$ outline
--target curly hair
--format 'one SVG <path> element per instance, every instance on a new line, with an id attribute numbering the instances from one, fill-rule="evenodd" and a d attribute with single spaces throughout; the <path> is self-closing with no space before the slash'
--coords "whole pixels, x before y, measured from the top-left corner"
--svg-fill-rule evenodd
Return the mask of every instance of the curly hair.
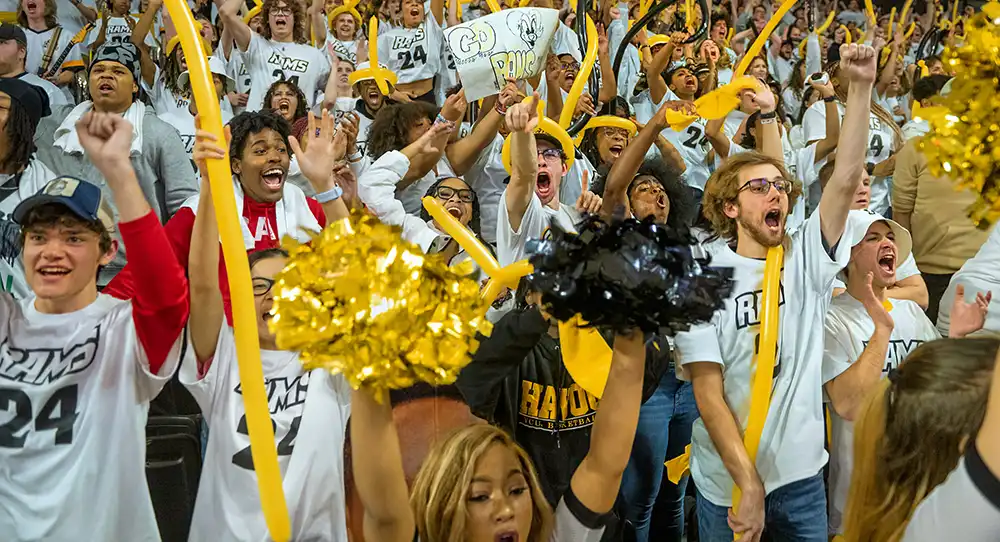
<path id="1" fill-rule="evenodd" d="M 480 202 L 477 194 L 470 184 L 460 177 L 448 176 L 442 176 L 435 181 L 426 191 L 425 196 L 436 197 L 436 193 L 438 188 L 445 180 L 456 179 L 464 183 L 473 194 L 473 200 L 471 204 L 471 217 L 468 225 L 469 229 L 475 233 L 477 237 L 481 237 L 481 223 Z M 427 210 L 421 207 L 421 220 L 430 221 L 431 217 Z"/>
<path id="2" fill-rule="evenodd" d="M 47 28 L 53 28 L 58 26 L 57 8 L 55 0 L 44 0 L 44 10 L 43 15 L 45 22 Z M 18 7 L 16 11 L 16 18 L 18 25 L 24 28 L 28 28 L 28 24 L 26 12 L 24 10 L 22 2 L 18 2 Z"/>
<path id="3" fill-rule="evenodd" d="M 179 95 L 191 92 L 189 91 L 183 91 L 178 84 L 178 79 L 183 70 L 181 69 L 179 55 L 182 54 L 182 49 L 178 44 L 171 53 L 166 56 L 163 63 L 161 73 L 161 79 L 164 85 L 169 91 L 175 95 Z"/>
<path id="4" fill-rule="evenodd" d="M 306 117 L 308 112 L 306 98 L 301 89 L 293 82 L 286 80 L 280 80 L 271 84 L 265 95 L 263 102 L 264 108 L 270 110 L 271 106 L 271 102 L 275 93 L 282 86 L 286 86 L 294 92 L 297 99 L 297 103 L 295 111 L 293 115 L 293 122 L 297 121 L 302 118 Z"/>
<path id="5" fill-rule="evenodd" d="M 626 197 L 630 199 L 637 180 L 640 176 L 649 176 L 654 178 L 664 190 L 670 203 L 667 221 L 667 225 L 677 229 L 688 229 L 692 224 L 697 212 L 697 204 L 691 190 L 682 179 L 682 173 L 669 165 L 661 159 L 648 159 L 643 162 L 626 191 Z"/>
<path id="6" fill-rule="evenodd" d="M 407 103 L 397 104 L 382 107 L 376 115 L 370 127 L 368 145 L 368 154 L 372 160 L 376 160 L 384 154 L 394 150 L 401 150 L 411 143 L 409 136 L 410 129 L 422 119 L 433 120 L 437 113 L 437 107 L 419 100 Z"/>
<path id="7" fill-rule="evenodd" d="M 287 146 L 290 133 L 290 125 L 283 117 L 270 110 L 262 110 L 258 112 L 243 112 L 233 118 L 230 122 L 231 135 L 230 160 L 240 160 L 244 149 L 251 135 L 259 133 L 265 129 L 270 129 L 278 133 Z"/>
<path id="8" fill-rule="evenodd" d="M 272 39 L 271 30 L 269 22 L 270 12 L 276 7 L 277 2 L 284 2 L 287 8 L 291 10 L 293 22 L 292 27 L 292 36 L 295 43 L 303 44 L 307 42 L 308 36 L 306 19 L 306 14 L 302 3 L 297 0 L 264 0 L 261 6 L 260 16 L 262 21 L 261 30 L 261 35 L 266 39 Z"/>
<path id="9" fill-rule="evenodd" d="M 4 130 L 7 142 L 6 152 L 0 159 L 0 164 L 5 170 L 19 172 L 28 166 L 32 156 L 37 149 L 34 141 L 34 137 L 37 126 L 30 118 L 25 108 L 19 101 L 11 100 L 11 105 Z"/>
<path id="10" fill-rule="evenodd" d="M 781 177 L 792 181 L 792 188 L 788 194 L 788 209 L 792 209 L 802 193 L 802 184 L 790 176 L 781 161 L 755 151 L 750 151 L 729 156 L 720 168 L 715 171 L 707 181 L 703 196 L 702 211 L 705 217 L 711 224 L 712 233 L 716 234 L 729 242 L 737 240 L 737 220 L 725 215 L 725 205 L 736 202 L 740 191 L 739 172 L 746 167 L 765 164 L 773 165 L 778 171 Z"/>

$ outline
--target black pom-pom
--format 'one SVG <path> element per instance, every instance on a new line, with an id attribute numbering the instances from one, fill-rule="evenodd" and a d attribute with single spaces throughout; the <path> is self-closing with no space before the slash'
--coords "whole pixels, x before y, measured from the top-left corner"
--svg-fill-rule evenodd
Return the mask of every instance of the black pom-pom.
<path id="1" fill-rule="evenodd" d="M 732 268 L 710 268 L 707 260 L 693 257 L 691 248 L 695 241 L 688 231 L 681 231 L 647 220 L 642 222 L 632 219 L 616 221 L 609 225 L 592 214 L 581 221 L 576 234 L 567 232 L 553 224 L 546 238 L 533 242 L 529 248 L 534 272 L 527 278 L 533 289 L 542 293 L 542 301 L 553 316 L 564 322 L 578 313 L 589 325 L 624 332 L 637 328 L 646 333 L 674 334 L 688 329 L 690 325 L 709 321 L 716 310 L 722 307 L 732 290 Z"/>

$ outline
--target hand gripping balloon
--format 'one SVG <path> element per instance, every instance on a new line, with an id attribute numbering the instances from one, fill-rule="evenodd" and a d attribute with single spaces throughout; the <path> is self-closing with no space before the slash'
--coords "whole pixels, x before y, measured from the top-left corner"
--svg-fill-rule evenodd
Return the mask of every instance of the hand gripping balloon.
<path id="1" fill-rule="evenodd" d="M 214 207 L 216 211 L 231 295 L 234 330 L 238 364 L 251 449 L 264 517 L 271 537 L 277 542 L 287 542 L 291 535 L 290 522 L 284 495 L 264 383 L 249 268 L 232 183 L 232 176 L 227 159 L 209 159 L 207 164 Z M 215 135 L 219 141 L 224 141 L 219 102 L 208 66 L 199 32 L 189 7 L 183 0 L 167 0 L 166 5 L 174 24 L 187 60 L 191 86 L 201 119 L 201 126 Z"/>
<path id="2" fill-rule="evenodd" d="M 559 141 L 566 159 L 566 167 L 571 168 L 575 160 L 575 148 L 572 140 L 564 128 L 543 114 L 544 108 L 544 104 L 540 100 L 539 105 L 539 124 L 534 133 L 545 133 L 555 138 Z M 501 154 L 502 163 L 508 173 L 512 172 L 510 152 L 510 136 L 509 134 L 502 145 Z M 528 96 L 523 102 L 531 101 L 532 96 Z"/>
<path id="3" fill-rule="evenodd" d="M 752 61 L 760 52 L 766 43 L 769 37 L 785 15 L 797 2 L 797 0 L 785 0 L 768 21 L 756 39 L 744 55 L 733 74 L 734 78 L 741 76 L 746 73 Z"/>
<path id="4" fill-rule="evenodd" d="M 751 461 L 755 463 L 769 405 L 777 348 L 779 321 L 780 282 L 783 259 L 783 248 L 779 246 L 769 249 L 766 259 L 762 289 L 762 304 L 763 310 L 760 325 L 759 348 L 757 355 L 754 377 L 752 384 L 748 419 L 744 434 L 744 444 Z M 739 486 L 734 484 L 733 493 L 733 510 L 735 514 L 738 509 L 742 495 Z M 739 540 L 739 534 L 734 539 Z"/>

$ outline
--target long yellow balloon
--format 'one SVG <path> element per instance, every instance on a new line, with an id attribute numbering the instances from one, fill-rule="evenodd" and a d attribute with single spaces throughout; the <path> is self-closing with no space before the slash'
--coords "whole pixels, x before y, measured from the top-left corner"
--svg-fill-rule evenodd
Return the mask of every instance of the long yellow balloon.
<path id="1" fill-rule="evenodd" d="M 497 0 L 487 0 L 487 4 L 490 9 L 491 13 L 496 13 L 501 11 L 501 7 L 499 4 Z"/>
<path id="2" fill-rule="evenodd" d="M 271 538 L 278 542 L 287 542 L 292 534 L 277 457 L 275 439 L 268 406 L 260 354 L 249 267 L 236 204 L 228 155 L 225 159 L 208 159 L 207 164 L 213 202 L 217 217 L 231 297 L 236 351 L 253 462 L 264 516 Z M 166 5 L 181 42 L 190 75 L 190 81 L 203 128 L 213 133 L 220 142 L 225 141 L 219 103 L 197 28 L 192 13 L 184 0 L 167 0 Z"/>
<path id="3" fill-rule="evenodd" d="M 865 0 L 865 4 L 866 12 L 868 15 L 870 20 L 874 21 L 877 19 L 873 5 L 872 0 Z"/>
<path id="4" fill-rule="evenodd" d="M 372 69 L 372 75 L 379 91 L 384 96 L 389 96 L 388 84 L 385 77 L 380 73 L 378 55 L 378 17 L 372 16 L 369 22 L 368 35 L 369 59 L 369 64 Z"/>
<path id="5" fill-rule="evenodd" d="M 887 41 L 891 42 L 893 34 L 893 27 L 895 19 L 896 13 L 896 8 L 892 7 L 890 14 L 889 23 L 887 33 Z M 902 22 L 900 22 L 900 26 L 902 26 Z"/>
<path id="6" fill-rule="evenodd" d="M 596 61 L 598 40 L 596 26 L 588 14 L 586 21 L 588 45 L 586 53 L 580 70 L 569 92 L 560 115 L 559 124 L 564 130 L 569 128 L 574 115 L 575 108 L 589 78 Z M 557 88 L 549 91 L 558 92 Z M 610 69 L 610 66 L 603 69 Z"/>
<path id="7" fill-rule="evenodd" d="M 752 61 L 761 51 L 771 34 L 780 22 L 783 17 L 797 2 L 797 0 L 786 0 L 772 16 L 751 46 L 746 52 L 734 72 L 733 77 L 736 78 L 743 75 L 749 67 Z"/>
<path id="8" fill-rule="evenodd" d="M 826 19 L 821 26 L 816 29 L 816 33 L 821 36 L 828 28 L 832 23 L 836 14 L 835 10 L 831 10 Z"/>
<path id="9" fill-rule="evenodd" d="M 904 25 L 912 3 L 912 0 L 906 0 L 900 14 L 899 22 L 901 26 Z"/>
<path id="10" fill-rule="evenodd" d="M 780 281 L 783 258 L 783 249 L 780 245 L 769 249 L 766 259 L 762 289 L 762 312 L 755 374 L 751 387 L 750 407 L 747 424 L 744 434 L 744 445 L 751 460 L 755 462 L 768 410 L 777 350 L 779 323 Z M 733 509 L 735 513 L 738 509 L 742 495 L 738 485 L 733 486 Z M 740 539 L 738 533 L 734 539 Z"/>

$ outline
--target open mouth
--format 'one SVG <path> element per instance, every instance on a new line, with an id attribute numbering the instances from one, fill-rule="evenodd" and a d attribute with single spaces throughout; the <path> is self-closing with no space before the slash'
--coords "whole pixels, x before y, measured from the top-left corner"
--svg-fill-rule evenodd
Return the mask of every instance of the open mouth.
<path id="1" fill-rule="evenodd" d="M 38 269 L 38 274 L 44 277 L 59 277 L 67 275 L 72 271 L 68 268 L 57 266 L 46 266 Z"/>
<path id="2" fill-rule="evenodd" d="M 895 255 L 891 253 L 886 253 L 881 256 L 878 261 L 879 267 L 883 272 L 887 274 L 891 274 L 895 272 Z"/>
<path id="3" fill-rule="evenodd" d="M 37 3 L 33 2 L 28 2 L 26 5 L 27 10 L 32 12 L 36 9 L 37 5 Z"/>
<path id="4" fill-rule="evenodd" d="M 566 72 L 565 77 L 566 81 L 571 83 L 574 82 L 577 75 L 575 72 Z"/>
<path id="5" fill-rule="evenodd" d="M 278 110 L 283 114 L 288 113 L 291 109 L 291 105 L 290 100 L 286 99 L 280 99 L 278 103 Z"/>
<path id="6" fill-rule="evenodd" d="M 462 210 L 456 206 L 451 207 L 446 207 L 446 211 L 450 214 L 457 219 L 462 219 Z"/>
<path id="7" fill-rule="evenodd" d="M 262 172 L 261 177 L 264 185 L 269 189 L 276 191 L 281 189 L 285 174 L 284 170 L 280 168 L 271 168 Z"/>
<path id="8" fill-rule="evenodd" d="M 99 82 L 98 86 L 98 90 L 103 93 L 108 93 L 114 91 L 114 84 L 106 80 Z"/>
<path id="9" fill-rule="evenodd" d="M 536 192 L 540 195 L 538 196 L 548 195 L 548 194 L 552 187 L 551 179 L 548 173 L 544 172 L 539 172 L 537 176 L 536 185 Z"/>
<path id="10" fill-rule="evenodd" d="M 616 158 L 620 157 L 620 156 L 624 149 L 624 146 L 620 145 L 613 145 L 608 149 L 611 155 Z"/>
<path id="11" fill-rule="evenodd" d="M 495 542 L 518 542 L 519 537 L 517 533 L 513 531 L 495 535 Z"/>
<path id="12" fill-rule="evenodd" d="M 781 221 L 781 212 L 776 209 L 772 209 L 766 213 L 764 221 L 768 228 L 775 230 L 780 229 Z"/>
<path id="13" fill-rule="evenodd" d="M 419 13 L 419 9 L 414 7 L 409 10 L 409 15 L 412 17 L 418 17 L 420 12 Z"/>
<path id="14" fill-rule="evenodd" d="M 696 89 L 697 87 L 697 79 L 692 76 L 685 79 L 685 84 L 687 88 Z"/>

